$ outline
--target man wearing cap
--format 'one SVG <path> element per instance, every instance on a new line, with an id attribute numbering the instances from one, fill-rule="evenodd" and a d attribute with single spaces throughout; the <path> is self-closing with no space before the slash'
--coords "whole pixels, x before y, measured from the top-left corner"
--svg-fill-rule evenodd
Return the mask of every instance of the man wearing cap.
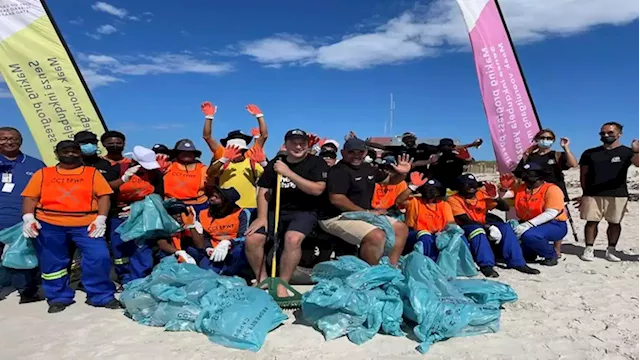
<path id="1" fill-rule="evenodd" d="M 367 144 L 362 140 L 354 137 L 347 140 L 343 146 L 342 155 L 342 160 L 330 169 L 327 184 L 327 191 L 329 202 L 322 211 L 320 225 L 324 231 L 353 245 L 359 245 L 361 258 L 372 265 L 378 264 L 383 255 L 386 238 L 385 232 L 379 228 L 365 221 L 341 219 L 341 215 L 345 212 L 362 211 L 373 212 L 379 215 L 386 215 L 386 210 L 372 210 L 372 202 L 376 183 L 396 185 L 402 182 L 411 168 L 411 161 L 407 155 L 399 156 L 397 164 L 390 164 L 394 171 L 389 174 L 363 161 L 367 153 Z M 405 224 L 387 216 L 387 220 L 391 223 L 395 234 L 395 244 L 389 255 L 390 262 L 396 265 L 402 253 L 409 230 Z"/>
<path id="2" fill-rule="evenodd" d="M 264 258 L 264 248 L 267 237 L 267 231 L 272 232 L 275 225 L 276 193 L 276 186 L 280 186 L 280 211 L 278 229 L 278 234 L 272 234 L 280 239 L 284 239 L 283 251 L 279 262 L 281 279 L 286 282 L 290 280 L 301 258 L 301 243 L 313 230 L 317 222 L 317 212 L 322 200 L 320 196 L 325 191 L 328 167 L 324 161 L 318 157 L 309 154 L 309 136 L 303 130 L 293 129 L 286 133 L 285 138 L 286 156 L 278 157 L 270 161 L 266 167 L 263 175 L 258 182 L 257 209 L 257 219 L 251 223 L 246 233 L 246 256 L 259 284 L 267 277 Z M 277 290 L 280 297 L 289 297 L 286 288 L 280 286 Z M 282 175 L 282 182 L 278 184 L 277 175 Z"/>
<path id="3" fill-rule="evenodd" d="M 17 129 L 9 127 L 0 127 L 0 174 L 2 178 L 0 186 L 0 230 L 11 227 L 21 222 L 22 208 L 22 200 L 21 193 L 35 172 L 46 166 L 43 162 L 25 154 L 20 151 L 23 139 L 21 134 Z M 21 304 L 44 300 L 38 293 L 38 268 L 27 270 L 5 268 L 11 280 L 11 285 L 19 292 Z M 4 249 L 4 244 L 0 242 L 0 253 Z"/>
<path id="4" fill-rule="evenodd" d="M 207 202 L 207 197 L 204 192 L 207 179 L 207 167 L 197 160 L 202 153 L 196 149 L 194 143 L 188 139 L 182 139 L 176 143 L 172 152 L 173 161 L 167 170 L 163 178 L 164 184 L 164 193 L 166 198 L 173 198 L 182 201 L 186 204 L 194 207 L 197 213 L 208 207 Z"/>
<path id="5" fill-rule="evenodd" d="M 115 288 L 109 277 L 111 265 L 108 248 L 104 239 L 112 189 L 104 178 L 95 168 L 83 165 L 80 144 L 65 139 L 56 145 L 55 153 L 59 161 L 57 165 L 38 170 L 33 176 L 22 193 L 23 198 L 23 233 L 25 237 L 32 238 L 42 273 L 43 287 L 49 305 L 49 314 L 62 311 L 73 302 L 74 292 L 69 286 L 69 276 L 67 267 L 70 261 L 68 242 L 73 241 L 82 252 L 82 282 L 88 297 L 87 303 L 93 306 L 114 309 L 121 307 L 114 297 Z"/>
<path id="6" fill-rule="evenodd" d="M 474 160 L 469 156 L 467 151 L 458 152 L 453 140 L 448 138 L 444 138 L 439 141 L 437 160 L 429 166 L 428 177 L 430 178 L 437 179 L 446 189 L 454 189 L 456 184 L 456 180 L 464 171 L 464 167 L 469 164 Z"/>
<path id="7" fill-rule="evenodd" d="M 154 144 L 152 147 L 152 149 L 155 154 L 170 155 L 171 153 L 171 151 L 166 145 L 162 144 Z"/>
<path id="8" fill-rule="evenodd" d="M 87 131 L 80 131 L 74 135 L 74 141 L 80 145 L 82 156 L 83 165 L 94 167 L 104 176 L 112 167 L 112 163 L 108 160 L 99 156 L 98 153 L 98 138 L 93 132 Z"/>
<path id="9" fill-rule="evenodd" d="M 263 172 L 263 166 L 267 164 L 262 148 L 258 146 L 259 150 L 262 154 L 263 158 L 258 162 L 248 156 L 248 144 L 253 138 L 237 130 L 229 133 L 227 137 L 220 140 L 220 142 L 224 148 L 223 155 L 211 166 L 208 174 L 210 178 L 217 178 L 220 188 L 235 188 L 240 194 L 240 199 L 237 204 L 242 208 L 256 209 L 256 184 Z"/>
<path id="10" fill-rule="evenodd" d="M 123 156 L 123 152 L 125 147 L 125 135 L 120 132 L 116 131 L 106 131 L 100 138 L 102 144 L 107 151 L 107 154 L 103 157 L 107 160 L 112 164 L 123 163 L 128 163 L 132 160 Z"/>
<path id="11" fill-rule="evenodd" d="M 471 174 L 464 174 L 457 178 L 456 194 L 450 196 L 447 200 L 451 207 L 457 224 L 462 227 L 469 242 L 471 252 L 482 273 L 487 277 L 496 277 L 500 275 L 494 270 L 495 262 L 494 250 L 502 255 L 507 266 L 523 273 L 532 274 L 538 274 L 539 270 L 528 267 L 517 237 L 510 225 L 506 223 L 487 222 L 487 212 L 495 208 L 504 211 L 508 210 L 509 206 L 492 191 L 490 197 L 487 187 L 496 187 L 491 184 L 484 184 L 485 189 L 479 190 L 483 185 Z"/>
<path id="12" fill-rule="evenodd" d="M 132 203 L 143 200 L 147 196 L 154 193 L 164 197 L 163 180 L 163 173 L 158 170 L 160 166 L 155 158 L 155 153 L 150 149 L 139 146 L 134 146 L 132 155 L 133 160 L 129 162 L 121 162 L 113 165 L 105 177 L 116 190 L 112 199 L 108 222 L 108 231 L 112 256 L 115 270 L 121 284 L 126 284 L 133 280 L 147 276 L 153 268 L 152 250 L 146 246 L 137 246 L 133 241 L 123 242 L 120 236 L 115 230 L 125 221 L 129 214 L 128 210 Z"/>

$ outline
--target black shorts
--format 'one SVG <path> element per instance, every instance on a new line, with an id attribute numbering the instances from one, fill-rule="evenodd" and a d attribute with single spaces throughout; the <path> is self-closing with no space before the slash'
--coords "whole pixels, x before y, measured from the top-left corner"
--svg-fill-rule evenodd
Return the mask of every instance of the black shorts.
<path id="1" fill-rule="evenodd" d="M 287 231 L 296 231 L 308 236 L 314 229 L 318 221 L 316 212 L 291 212 L 281 211 L 278 228 L 279 237 L 282 238 Z M 264 227 L 258 230 L 257 233 L 265 235 L 272 235 L 275 221 L 275 214 L 273 211 L 269 211 L 268 216 L 268 224 L 269 229 L 268 233 Z"/>

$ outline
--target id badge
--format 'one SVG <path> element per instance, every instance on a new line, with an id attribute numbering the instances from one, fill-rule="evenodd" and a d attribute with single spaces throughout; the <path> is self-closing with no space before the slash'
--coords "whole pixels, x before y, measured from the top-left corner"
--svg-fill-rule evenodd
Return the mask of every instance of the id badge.
<path id="1" fill-rule="evenodd" d="M 12 174 L 10 173 L 3 173 L 2 176 L 2 183 L 12 183 Z"/>

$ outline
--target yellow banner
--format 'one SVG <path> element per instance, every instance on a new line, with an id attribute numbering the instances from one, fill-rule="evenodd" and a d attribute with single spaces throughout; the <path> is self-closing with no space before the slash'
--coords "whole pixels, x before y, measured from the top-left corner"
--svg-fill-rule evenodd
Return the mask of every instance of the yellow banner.
<path id="1" fill-rule="evenodd" d="M 0 0 L 0 70 L 25 120 L 38 147 L 43 160 L 48 166 L 57 163 L 53 150 L 59 141 L 72 139 L 75 133 L 84 130 L 92 131 L 99 137 L 104 133 L 105 127 L 87 89 L 74 65 L 42 3 L 37 0 Z"/>

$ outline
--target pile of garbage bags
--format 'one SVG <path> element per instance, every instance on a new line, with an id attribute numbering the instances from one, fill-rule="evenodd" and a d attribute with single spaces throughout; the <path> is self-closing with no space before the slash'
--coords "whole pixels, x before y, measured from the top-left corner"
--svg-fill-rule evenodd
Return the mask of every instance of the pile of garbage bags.
<path id="1" fill-rule="evenodd" d="M 0 231 L 0 242 L 5 244 L 6 248 L 2 257 L 2 266 L 15 269 L 35 269 L 38 265 L 38 261 L 32 240 L 23 236 L 22 227 L 22 222 Z"/>
<path id="2" fill-rule="evenodd" d="M 517 300 L 517 296 L 510 286 L 495 281 L 468 279 L 456 279 L 447 275 L 429 258 L 423 255 L 422 244 L 418 244 L 413 252 L 402 258 L 399 268 L 394 268 L 383 261 L 380 265 L 372 266 L 353 256 L 341 257 L 337 260 L 318 264 L 313 270 L 312 277 L 318 284 L 303 296 L 302 309 L 304 318 L 324 334 L 327 341 L 346 335 L 353 343 L 362 344 L 379 332 L 395 336 L 405 336 L 400 325 L 407 324 L 421 343 L 416 349 L 425 354 L 433 343 L 453 337 L 474 335 L 499 331 L 500 309 L 502 304 Z"/>
<path id="3" fill-rule="evenodd" d="M 168 213 L 166 207 L 171 205 L 163 201 L 159 195 L 152 194 L 139 201 L 132 203 L 130 207 L 130 213 L 126 220 L 115 230 L 124 242 L 130 241 L 134 241 L 139 245 L 144 245 L 147 241 L 170 237 L 174 234 L 182 229 L 181 225 Z"/>
<path id="4" fill-rule="evenodd" d="M 149 326 L 163 327 L 168 331 L 193 331 L 205 334 L 212 342 L 238 349 L 257 351 L 262 347 L 267 333 L 279 326 L 288 318 L 271 297 L 264 291 L 247 285 L 244 280 L 236 277 L 221 276 L 215 273 L 190 264 L 178 264 L 174 257 L 166 257 L 154 269 L 148 277 L 135 280 L 126 285 L 120 299 L 126 310 L 125 314 L 138 323 Z"/>

